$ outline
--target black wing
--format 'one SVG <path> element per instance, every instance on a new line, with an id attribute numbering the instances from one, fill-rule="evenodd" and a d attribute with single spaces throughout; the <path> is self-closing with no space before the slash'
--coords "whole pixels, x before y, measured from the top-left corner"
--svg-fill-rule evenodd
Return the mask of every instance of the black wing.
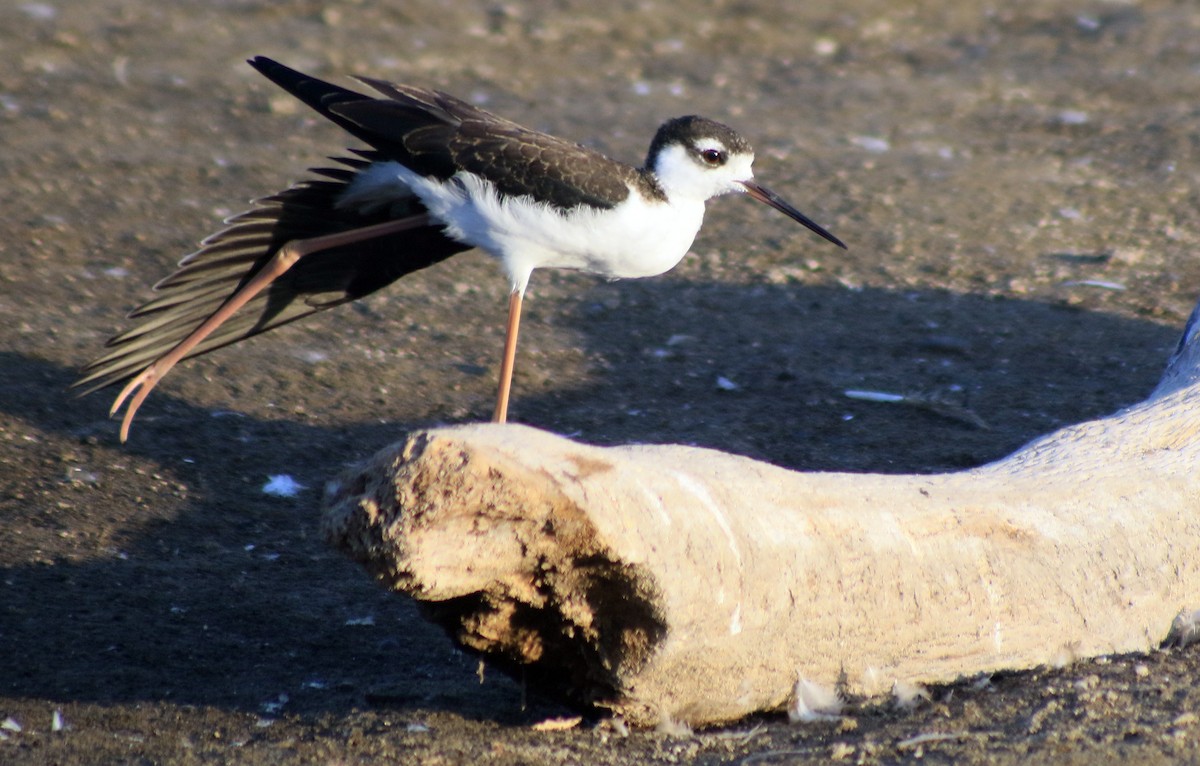
<path id="1" fill-rule="evenodd" d="M 229 220 L 229 227 L 204 240 L 201 249 L 183 259 L 178 270 L 154 286 L 159 295 L 129 314 L 140 323 L 108 341 L 109 351 L 85 367 L 75 385 L 90 392 L 134 377 L 180 342 L 266 264 L 286 242 L 345 231 L 425 212 L 416 198 L 367 213 L 337 207 L 336 202 L 347 184 L 373 157 L 368 153 L 365 159 L 337 159 L 344 167 L 313 169 L 322 178 L 304 181 L 278 194 L 258 200 L 254 208 Z M 379 290 L 408 273 L 430 266 L 470 247 L 444 236 L 441 226 L 428 226 L 306 255 L 187 355 L 199 355 Z"/>
<path id="2" fill-rule="evenodd" d="M 442 92 L 366 78 L 358 78 L 386 98 L 372 98 L 311 77 L 262 56 L 250 61 L 258 71 L 345 130 L 376 149 L 381 159 L 393 159 L 420 174 L 444 180 L 463 170 L 492 181 L 501 193 L 514 196 L 526 195 L 564 210 L 582 204 L 609 209 L 627 198 L 630 186 L 644 183 L 641 172 L 586 147 L 523 127 Z"/>

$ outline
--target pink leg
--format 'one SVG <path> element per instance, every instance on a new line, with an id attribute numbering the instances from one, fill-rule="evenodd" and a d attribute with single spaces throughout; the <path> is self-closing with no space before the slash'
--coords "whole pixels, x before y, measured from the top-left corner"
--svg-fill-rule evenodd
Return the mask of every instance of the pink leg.
<path id="1" fill-rule="evenodd" d="M 522 307 L 523 291 L 515 290 L 510 294 L 509 307 L 509 312 L 496 406 L 493 421 L 497 423 L 506 423 L 508 406 L 511 387 L 520 318 Z"/>
<path id="2" fill-rule="evenodd" d="M 182 341 L 131 380 L 117 396 L 110 410 L 110 415 L 114 415 L 132 393 L 120 430 L 120 442 L 126 442 L 131 423 L 138 409 L 157 384 L 173 367 L 239 309 L 251 300 L 277 278 L 291 268 L 300 258 L 312 253 L 426 225 L 431 222 L 427 213 L 418 216 L 397 220 L 340 233 L 291 242 L 282 247 L 258 273 Z"/>

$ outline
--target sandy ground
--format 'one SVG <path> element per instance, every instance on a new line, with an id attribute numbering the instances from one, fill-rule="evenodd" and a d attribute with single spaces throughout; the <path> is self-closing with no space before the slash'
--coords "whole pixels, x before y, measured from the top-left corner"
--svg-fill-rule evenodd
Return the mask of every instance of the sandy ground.
<path id="1" fill-rule="evenodd" d="M 1192 651 L 1086 662 L 937 686 L 911 711 L 882 700 L 853 700 L 842 722 L 793 726 L 777 715 L 694 736 L 633 731 L 589 718 L 571 732 L 534 732 L 531 723 L 570 712 L 478 664 L 324 545 L 316 530 L 323 482 L 416 426 L 486 419 L 491 409 L 507 287 L 485 256 L 467 253 L 359 304 L 182 366 L 151 398 L 122 447 L 104 394 L 76 400 L 64 389 L 176 260 L 250 198 L 281 189 L 346 141 L 242 63 L 260 53 L 328 77 L 357 73 L 444 88 L 518 120 L 636 162 L 663 118 L 697 112 L 735 125 L 756 143 L 758 177 L 851 244 L 845 254 L 747 199 L 716 200 L 691 256 L 664 278 L 611 284 L 559 272 L 534 275 L 518 363 L 513 419 L 596 443 L 677 442 L 706 445 L 801 469 L 900 472 L 948 471 L 985 462 L 1063 424 L 1105 414 L 1148 394 L 1199 290 L 1200 13 L 1192 2 L 1036 1 L 1017 3 L 847 0 L 831 6 L 750 0 L 703 3 L 454 3 L 179 2 L 16 0 L 0 8 L 0 517 L 5 543 L 0 550 L 0 763 L 298 763 L 881 763 L 920 757 L 935 763 L 1149 763 L 1200 760 L 1200 669 Z M 921 394 L 934 408 L 850 400 L 848 388 Z M 284 473 L 307 488 L 287 499 L 262 492 L 268 477 Z"/>

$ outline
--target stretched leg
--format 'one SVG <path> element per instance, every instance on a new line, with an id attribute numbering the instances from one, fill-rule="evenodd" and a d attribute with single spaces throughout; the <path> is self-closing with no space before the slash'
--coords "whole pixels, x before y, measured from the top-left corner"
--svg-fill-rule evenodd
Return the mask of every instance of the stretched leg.
<path id="1" fill-rule="evenodd" d="M 509 312 L 496 407 L 493 421 L 499 423 L 506 423 L 509 397 L 510 394 L 523 296 L 523 290 L 515 290 L 510 294 L 509 305 Z"/>
<path id="2" fill-rule="evenodd" d="M 257 274 L 225 302 L 199 326 L 168 352 L 159 358 L 128 383 L 117 396 L 110 410 L 110 415 L 114 415 L 132 394 L 120 430 L 120 441 L 126 441 L 131 423 L 139 407 L 161 379 L 184 357 L 237 311 L 288 270 L 301 258 L 312 253 L 430 224 L 428 213 L 416 216 L 329 235 L 290 242 L 283 246 Z"/>

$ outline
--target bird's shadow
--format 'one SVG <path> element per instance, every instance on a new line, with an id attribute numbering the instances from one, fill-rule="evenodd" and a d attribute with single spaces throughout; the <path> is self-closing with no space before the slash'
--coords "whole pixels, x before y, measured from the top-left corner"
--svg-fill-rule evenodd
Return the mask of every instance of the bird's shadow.
<path id="1" fill-rule="evenodd" d="M 8 661 L 2 693 L 27 698 L 115 702 L 164 701 L 270 713 L 280 708 L 302 714 L 342 710 L 381 700 L 404 710 L 449 709 L 466 716 L 511 722 L 544 713 L 546 702 L 521 712 L 519 687 L 499 679 L 480 687 L 475 662 L 422 620 L 408 601 L 385 592 L 323 542 L 317 515 L 322 482 L 350 463 L 439 418 L 439 412 L 413 419 L 400 398 L 389 413 L 351 389 L 343 396 L 362 400 L 360 420 L 332 427 L 279 418 L 223 417 L 157 391 L 159 417 L 140 422 L 129 445 L 118 445 L 101 396 L 74 401 L 65 391 L 74 371 L 18 354 L 1 353 L 0 402 L 14 437 L 2 448 L 8 466 L 2 519 L 9 532 L 0 636 Z M 928 291 L 851 290 L 791 284 L 728 286 L 675 278 L 610 286 L 591 282 L 568 303 L 534 306 L 523 330 L 532 349 L 512 407 L 516 420 L 594 442 L 683 442 L 718 448 L 801 469 L 904 472 L 946 470 L 991 460 L 1064 423 L 1096 417 L 1143 398 L 1155 383 L 1178 332 L 1160 325 L 1048 304 Z M 554 364 L 535 352 L 550 335 L 576 339 L 585 373 L 569 386 L 556 385 Z M 307 487 L 291 499 L 263 494 L 267 476 L 288 472 Z M 889 403 L 845 396 L 850 389 L 909 395 L 908 402 Z M 296 370 L 295 359 L 281 359 L 266 379 Z"/>

